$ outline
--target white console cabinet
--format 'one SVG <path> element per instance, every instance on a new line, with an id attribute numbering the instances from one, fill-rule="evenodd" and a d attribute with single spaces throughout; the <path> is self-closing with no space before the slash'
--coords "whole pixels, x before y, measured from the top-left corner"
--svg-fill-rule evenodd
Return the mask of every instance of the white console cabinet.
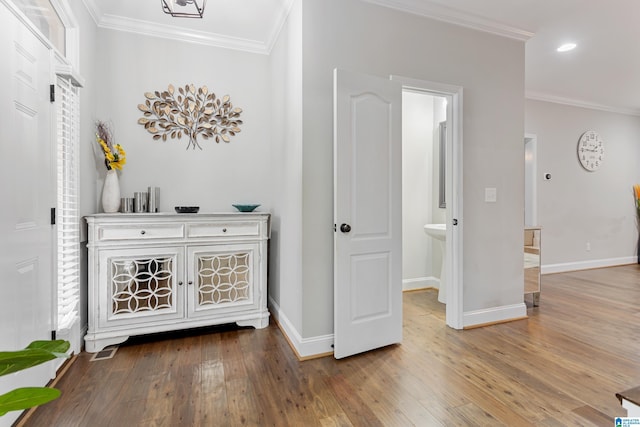
<path id="1" fill-rule="evenodd" d="M 155 213 L 151 214 L 98 214 L 85 217 L 88 224 L 88 330 L 85 340 L 86 352 L 97 352 L 107 346 L 124 342 L 129 336 L 235 322 L 239 325 L 263 328 L 268 325 L 267 294 L 267 244 L 270 233 L 269 213 L 166 214 Z"/>

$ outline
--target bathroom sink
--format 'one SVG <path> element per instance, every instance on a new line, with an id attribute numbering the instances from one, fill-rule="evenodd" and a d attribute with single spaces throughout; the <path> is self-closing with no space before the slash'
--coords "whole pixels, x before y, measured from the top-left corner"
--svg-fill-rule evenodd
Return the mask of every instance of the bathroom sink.
<path id="1" fill-rule="evenodd" d="M 442 254 L 441 258 L 442 258 L 439 288 L 438 297 L 438 301 L 446 304 L 446 288 L 447 290 L 446 271 L 446 224 L 426 224 L 424 227 L 424 232 L 432 238 L 438 241 Z"/>
<path id="2" fill-rule="evenodd" d="M 442 241 L 446 241 L 446 224 L 425 224 L 424 227 L 424 232 L 431 237 Z"/>

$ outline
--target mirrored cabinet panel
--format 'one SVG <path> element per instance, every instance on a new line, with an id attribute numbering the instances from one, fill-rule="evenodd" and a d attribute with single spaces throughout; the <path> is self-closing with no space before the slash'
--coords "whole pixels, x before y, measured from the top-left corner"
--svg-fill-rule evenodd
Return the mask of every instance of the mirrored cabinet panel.
<path id="1" fill-rule="evenodd" d="M 540 272 L 541 260 L 541 227 L 526 227 L 524 233 L 524 295 L 531 294 L 533 299 L 533 305 L 538 307 L 541 288 Z"/>

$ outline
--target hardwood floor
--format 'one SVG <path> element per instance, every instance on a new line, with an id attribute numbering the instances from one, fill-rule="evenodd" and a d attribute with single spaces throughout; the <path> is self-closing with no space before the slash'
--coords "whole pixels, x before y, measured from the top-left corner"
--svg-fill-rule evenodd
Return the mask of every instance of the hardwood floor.
<path id="1" fill-rule="evenodd" d="M 640 265 L 619 267 L 543 276 L 540 307 L 529 307 L 526 320 L 458 332 L 444 325 L 444 307 L 438 303 L 436 291 L 407 292 L 404 299 L 404 343 L 338 361 L 330 357 L 299 362 L 274 324 L 263 330 L 222 328 L 133 340 L 119 348 L 114 358 L 92 362 L 88 353 L 82 353 L 58 384 L 63 397 L 38 409 L 23 425 L 30 426 L 360 426 L 613 426 L 613 417 L 626 415 L 614 393 L 640 385 Z"/>

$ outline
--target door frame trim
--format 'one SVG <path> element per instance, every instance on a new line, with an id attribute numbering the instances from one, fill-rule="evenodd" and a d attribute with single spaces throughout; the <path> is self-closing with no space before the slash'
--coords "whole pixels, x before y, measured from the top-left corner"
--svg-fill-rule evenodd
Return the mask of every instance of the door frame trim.
<path id="1" fill-rule="evenodd" d="M 447 184 L 445 191 L 446 207 L 447 205 L 446 220 L 448 225 L 453 224 L 453 220 L 457 219 L 457 227 L 447 226 L 446 240 L 452 244 L 446 244 L 446 276 L 450 284 L 447 290 L 446 301 L 446 324 L 455 329 L 463 329 L 464 302 L 463 273 L 463 159 L 463 88 L 459 86 L 394 75 L 390 75 L 390 79 L 401 83 L 403 90 L 410 90 L 445 97 L 447 101 L 447 116 L 451 121 L 451 132 L 448 133 L 447 162 L 446 174 Z"/>
<path id="2" fill-rule="evenodd" d="M 530 217 L 532 224 L 526 224 L 531 226 L 538 225 L 538 205 L 537 166 L 538 162 L 537 155 L 537 135 L 535 134 L 525 133 L 524 137 L 525 151 L 526 156 L 526 145 L 531 143 L 531 152 L 533 156 L 533 169 L 531 175 L 531 187 L 532 193 L 531 208 L 532 212 Z M 525 166 L 525 184 L 527 179 L 527 171 Z M 526 200 L 525 202 L 525 209 L 526 207 Z M 526 190 L 525 192 L 525 198 L 526 196 Z"/>
<path id="3" fill-rule="evenodd" d="M 76 80 L 77 86 L 83 86 L 84 82 L 78 73 L 80 62 L 79 53 L 80 55 L 80 38 L 78 22 L 69 4 L 68 0 L 58 0 L 51 3 L 54 9 L 60 18 L 65 28 L 65 55 L 63 55 L 55 48 L 51 42 L 11 0 L 0 0 L 0 4 L 4 4 L 18 19 L 21 22 L 46 46 L 50 49 L 55 52 L 56 59 L 61 63 L 73 70 L 72 78 Z"/>

